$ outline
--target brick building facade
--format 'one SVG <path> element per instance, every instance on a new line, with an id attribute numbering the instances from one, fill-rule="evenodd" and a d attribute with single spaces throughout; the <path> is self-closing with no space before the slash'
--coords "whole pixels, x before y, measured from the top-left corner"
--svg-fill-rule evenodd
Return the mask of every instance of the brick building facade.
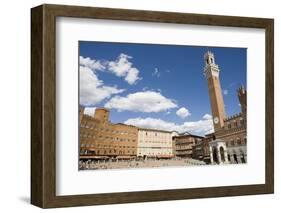
<path id="1" fill-rule="evenodd" d="M 203 137 L 187 133 L 185 134 L 176 136 L 173 138 L 175 145 L 175 154 L 177 157 L 188 158 L 192 158 L 193 154 L 193 147 L 200 142 L 203 138 Z"/>
<path id="2" fill-rule="evenodd" d="M 82 109 L 80 112 L 80 116 L 82 116 L 80 127 L 80 157 L 81 159 L 85 158 L 104 159 L 111 157 L 112 158 L 122 158 L 126 159 L 135 158 L 137 152 L 137 148 L 138 128 L 133 126 L 122 124 L 120 123 L 114 124 L 109 121 L 109 110 L 104 108 L 96 109 L 94 117 L 85 114 L 81 115 L 83 113 Z"/>

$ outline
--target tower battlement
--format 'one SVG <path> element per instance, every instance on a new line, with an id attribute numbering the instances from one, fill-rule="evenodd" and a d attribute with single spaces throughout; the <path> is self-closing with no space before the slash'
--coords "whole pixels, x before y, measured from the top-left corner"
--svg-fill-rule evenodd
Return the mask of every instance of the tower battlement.
<path id="1" fill-rule="evenodd" d="M 242 114 L 240 113 L 242 112 L 235 114 L 228 117 L 224 119 L 225 122 L 235 119 L 241 117 Z"/>
<path id="2" fill-rule="evenodd" d="M 214 57 L 214 55 L 211 51 L 207 51 L 204 55 L 204 57 L 205 59 L 210 56 Z"/>

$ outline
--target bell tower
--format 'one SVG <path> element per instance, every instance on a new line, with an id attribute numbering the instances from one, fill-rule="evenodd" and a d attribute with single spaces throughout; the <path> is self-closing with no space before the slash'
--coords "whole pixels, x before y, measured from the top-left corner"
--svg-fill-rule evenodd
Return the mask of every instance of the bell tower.
<path id="1" fill-rule="evenodd" d="M 220 71 L 218 66 L 215 62 L 215 58 L 213 53 L 209 51 L 207 51 L 204 56 L 205 64 L 204 70 L 204 74 L 207 80 L 210 100 L 213 119 L 213 122 L 215 131 L 223 127 L 224 125 L 225 113 L 224 102 L 222 94 L 220 82 L 219 77 L 219 73 Z"/>

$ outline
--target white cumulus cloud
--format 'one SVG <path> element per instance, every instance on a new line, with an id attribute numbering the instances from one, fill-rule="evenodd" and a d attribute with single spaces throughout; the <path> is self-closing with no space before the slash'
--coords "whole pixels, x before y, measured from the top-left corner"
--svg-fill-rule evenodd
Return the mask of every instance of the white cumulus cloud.
<path id="1" fill-rule="evenodd" d="M 141 79 L 141 77 L 139 77 L 139 70 L 133 66 L 133 63 L 129 61 L 132 57 L 123 53 L 121 53 L 116 60 L 102 60 L 104 61 L 89 58 L 89 57 L 84 58 L 86 57 L 80 56 L 79 58 L 79 62 L 80 66 L 87 67 L 95 71 L 106 71 L 112 73 L 118 77 L 122 77 L 125 81 L 131 85 L 136 83 L 137 81 Z"/>
<path id="2" fill-rule="evenodd" d="M 211 120 L 212 118 L 213 117 L 209 114 L 205 114 L 203 117 L 204 120 Z"/>
<path id="3" fill-rule="evenodd" d="M 79 64 L 82 66 L 90 68 L 92 70 L 103 70 L 105 69 L 105 65 L 103 65 L 103 63 L 101 61 L 89 58 L 90 57 L 85 58 L 82 56 L 80 56 L 79 59 Z"/>
<path id="4" fill-rule="evenodd" d="M 108 61 L 108 65 L 107 69 L 114 74 L 119 77 L 124 77 L 124 80 L 128 82 L 131 85 L 136 83 L 136 81 L 141 79 L 139 76 L 139 70 L 133 66 L 132 62 L 131 62 L 128 60 L 133 58 L 132 57 L 125 54 L 121 53 L 117 59 L 118 60 L 112 61 Z"/>
<path id="5" fill-rule="evenodd" d="M 169 109 L 176 108 L 177 104 L 172 101 L 172 100 L 165 97 L 161 94 L 159 92 L 151 91 L 141 91 L 143 92 L 138 92 L 130 94 L 129 93 L 126 97 L 116 96 L 110 99 L 105 105 L 105 107 L 109 108 L 113 108 L 119 110 L 119 111 L 123 111 L 128 110 L 126 111 L 143 112 L 158 112 L 165 111 Z"/>
<path id="6" fill-rule="evenodd" d="M 80 104 L 83 105 L 94 105 L 99 103 L 105 99 L 111 97 L 111 95 L 120 93 L 124 91 L 123 89 L 119 89 L 115 86 L 108 86 L 104 85 L 103 81 L 99 80 L 95 72 L 94 68 L 91 69 L 89 66 L 84 66 L 80 65 L 79 69 L 80 75 Z"/>
<path id="7" fill-rule="evenodd" d="M 97 107 L 85 107 L 84 110 L 84 114 L 92 116 L 94 116 L 96 108 Z"/>
<path id="8" fill-rule="evenodd" d="M 179 117 L 183 119 L 191 115 L 191 114 L 188 109 L 184 108 L 186 107 L 181 107 L 180 109 L 176 111 L 176 113 Z"/>
<path id="9" fill-rule="evenodd" d="M 202 135 L 208 134 L 214 131 L 212 120 L 202 120 L 187 122 L 185 122 L 181 124 L 177 124 L 172 122 L 168 122 L 161 119 L 151 118 L 152 117 L 143 118 L 137 117 L 139 118 L 134 118 L 126 120 L 124 123 L 129 125 L 133 125 L 138 127 L 163 130 L 169 131 L 173 131 L 174 130 L 180 132 L 178 133 L 190 132 L 191 134 Z"/>

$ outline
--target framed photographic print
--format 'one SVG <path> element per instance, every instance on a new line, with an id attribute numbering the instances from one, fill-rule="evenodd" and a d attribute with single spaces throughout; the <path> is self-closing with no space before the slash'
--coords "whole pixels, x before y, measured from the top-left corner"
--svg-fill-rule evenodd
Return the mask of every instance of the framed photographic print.
<path id="1" fill-rule="evenodd" d="M 42 5 L 31 9 L 31 66 L 32 120 L 31 163 L 31 203 L 42 208 L 140 202 L 274 193 L 274 23 L 272 19 L 191 14 L 57 5 Z"/>

